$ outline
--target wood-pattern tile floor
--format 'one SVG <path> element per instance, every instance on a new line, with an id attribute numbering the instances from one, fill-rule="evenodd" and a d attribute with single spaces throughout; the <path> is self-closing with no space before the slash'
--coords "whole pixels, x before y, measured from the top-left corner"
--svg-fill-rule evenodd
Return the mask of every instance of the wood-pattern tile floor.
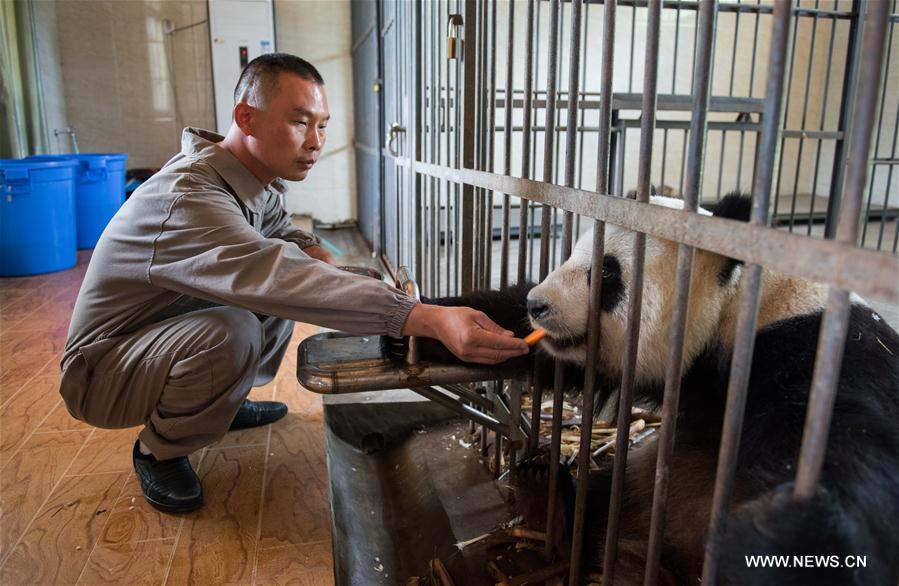
<path id="1" fill-rule="evenodd" d="M 299 387 L 294 373 L 296 347 L 303 338 L 316 332 L 317 327 L 297 323 L 290 349 L 274 382 L 251 391 L 251 398 L 283 400 L 291 409 L 286 418 L 270 426 L 228 434 L 222 441 L 191 456 L 203 483 L 206 503 L 200 511 L 184 516 L 163 515 L 144 502 L 129 459 L 138 428 L 101 431 L 70 418 L 59 397 L 59 358 L 64 345 L 71 311 L 89 260 L 88 251 L 80 251 L 78 265 L 71 270 L 33 277 L 0 279 L 0 585 L 82 584 L 159 585 L 204 584 L 333 584 L 326 459 L 324 454 L 321 398 Z"/>

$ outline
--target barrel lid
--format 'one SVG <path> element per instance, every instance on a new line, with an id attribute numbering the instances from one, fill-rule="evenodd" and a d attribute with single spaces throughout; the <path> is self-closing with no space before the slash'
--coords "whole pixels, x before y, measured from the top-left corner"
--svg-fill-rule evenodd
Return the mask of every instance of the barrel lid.
<path id="1" fill-rule="evenodd" d="M 121 160 L 125 160 L 130 157 L 127 153 L 75 153 L 70 154 L 33 155 L 28 157 L 29 160 L 64 160 L 62 159 L 77 160 L 104 159 Z"/>
<path id="2" fill-rule="evenodd" d="M 77 160 L 71 158 L 47 159 L 28 158 L 24 159 L 0 159 L 0 168 L 14 168 L 18 169 L 25 168 L 59 168 L 74 167 L 79 164 Z"/>

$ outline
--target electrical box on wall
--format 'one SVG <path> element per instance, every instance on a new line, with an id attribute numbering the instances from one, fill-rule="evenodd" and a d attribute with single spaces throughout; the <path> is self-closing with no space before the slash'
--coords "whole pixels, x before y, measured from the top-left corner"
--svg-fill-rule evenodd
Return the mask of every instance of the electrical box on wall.
<path id="1" fill-rule="evenodd" d="M 275 51 L 274 38 L 273 0 L 209 0 L 208 7 L 216 119 L 218 132 L 225 134 L 231 123 L 233 104 L 233 92 L 241 72 L 248 62 L 262 54 Z"/>

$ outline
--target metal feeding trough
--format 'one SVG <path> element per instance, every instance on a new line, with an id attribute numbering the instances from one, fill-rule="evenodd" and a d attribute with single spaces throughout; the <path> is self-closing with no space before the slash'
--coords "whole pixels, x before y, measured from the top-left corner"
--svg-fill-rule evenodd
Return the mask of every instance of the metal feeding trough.
<path id="1" fill-rule="evenodd" d="M 325 434 L 329 474 L 335 578 L 338 584 L 402 584 L 412 577 L 432 575 L 431 560 L 442 559 L 452 575 L 466 584 L 494 583 L 486 568 L 486 549 L 476 547 L 459 549 L 456 544 L 489 532 L 514 516 L 484 460 L 487 454 L 487 430 L 509 439 L 514 448 L 522 447 L 531 426 L 520 414 L 521 393 L 528 369 L 520 362 L 508 362 L 494 367 L 420 360 L 415 338 L 401 340 L 330 332 L 311 336 L 299 345 L 296 375 L 304 387 L 324 395 Z M 396 285 L 411 296 L 418 297 L 418 287 L 405 268 L 399 268 Z M 481 426 L 481 455 L 465 441 L 474 422 Z M 354 272 L 382 278 L 375 270 L 350 268 Z M 508 401 L 501 390 L 503 380 L 510 381 Z M 516 448 L 509 452 L 513 472 Z M 498 464 L 503 450 L 493 449 Z"/>

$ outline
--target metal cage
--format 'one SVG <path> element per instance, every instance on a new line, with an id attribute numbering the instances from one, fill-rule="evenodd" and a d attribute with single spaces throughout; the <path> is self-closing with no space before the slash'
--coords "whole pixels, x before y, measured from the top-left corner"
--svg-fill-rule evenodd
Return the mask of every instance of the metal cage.
<path id="1" fill-rule="evenodd" d="M 809 495 L 819 476 L 847 325 L 850 290 L 888 304 L 897 302 L 897 253 L 899 97 L 899 35 L 893 36 L 899 17 L 896 0 L 720 1 L 666 0 L 443 0 L 414 3 L 382 0 L 377 8 L 354 6 L 358 172 L 361 228 L 389 267 L 409 266 L 424 295 L 437 296 L 543 278 L 569 256 L 574 238 L 590 229 L 595 233 L 594 272 L 600 271 L 606 222 L 635 231 L 637 252 L 630 288 L 642 290 L 645 235 L 679 242 L 675 317 L 671 331 L 646 579 L 655 584 L 665 520 L 668 473 L 673 451 L 682 352 L 693 250 L 708 250 L 744 261 L 749 285 L 742 297 L 702 583 L 714 584 L 720 534 L 731 493 L 753 346 L 762 266 L 831 287 L 821 332 L 794 497 Z M 604 584 L 611 584 L 616 550 L 641 307 L 639 295 L 632 296 L 618 409 L 618 434 L 605 556 Z M 696 208 L 734 189 L 753 193 L 752 222 L 738 225 L 696 213 Z M 587 474 L 579 474 L 569 583 L 578 584 Z M 588 356 L 596 356 L 598 344 L 599 279 L 592 280 Z M 679 194 L 685 201 L 685 212 L 647 205 L 652 189 Z M 558 466 L 561 392 L 554 391 L 551 465 Z M 578 470 L 587 470 L 592 425 L 584 417 Z M 596 383 L 588 366 L 583 388 L 583 413 L 591 413 Z M 381 74 L 376 80 L 364 76 L 374 65 Z"/>

